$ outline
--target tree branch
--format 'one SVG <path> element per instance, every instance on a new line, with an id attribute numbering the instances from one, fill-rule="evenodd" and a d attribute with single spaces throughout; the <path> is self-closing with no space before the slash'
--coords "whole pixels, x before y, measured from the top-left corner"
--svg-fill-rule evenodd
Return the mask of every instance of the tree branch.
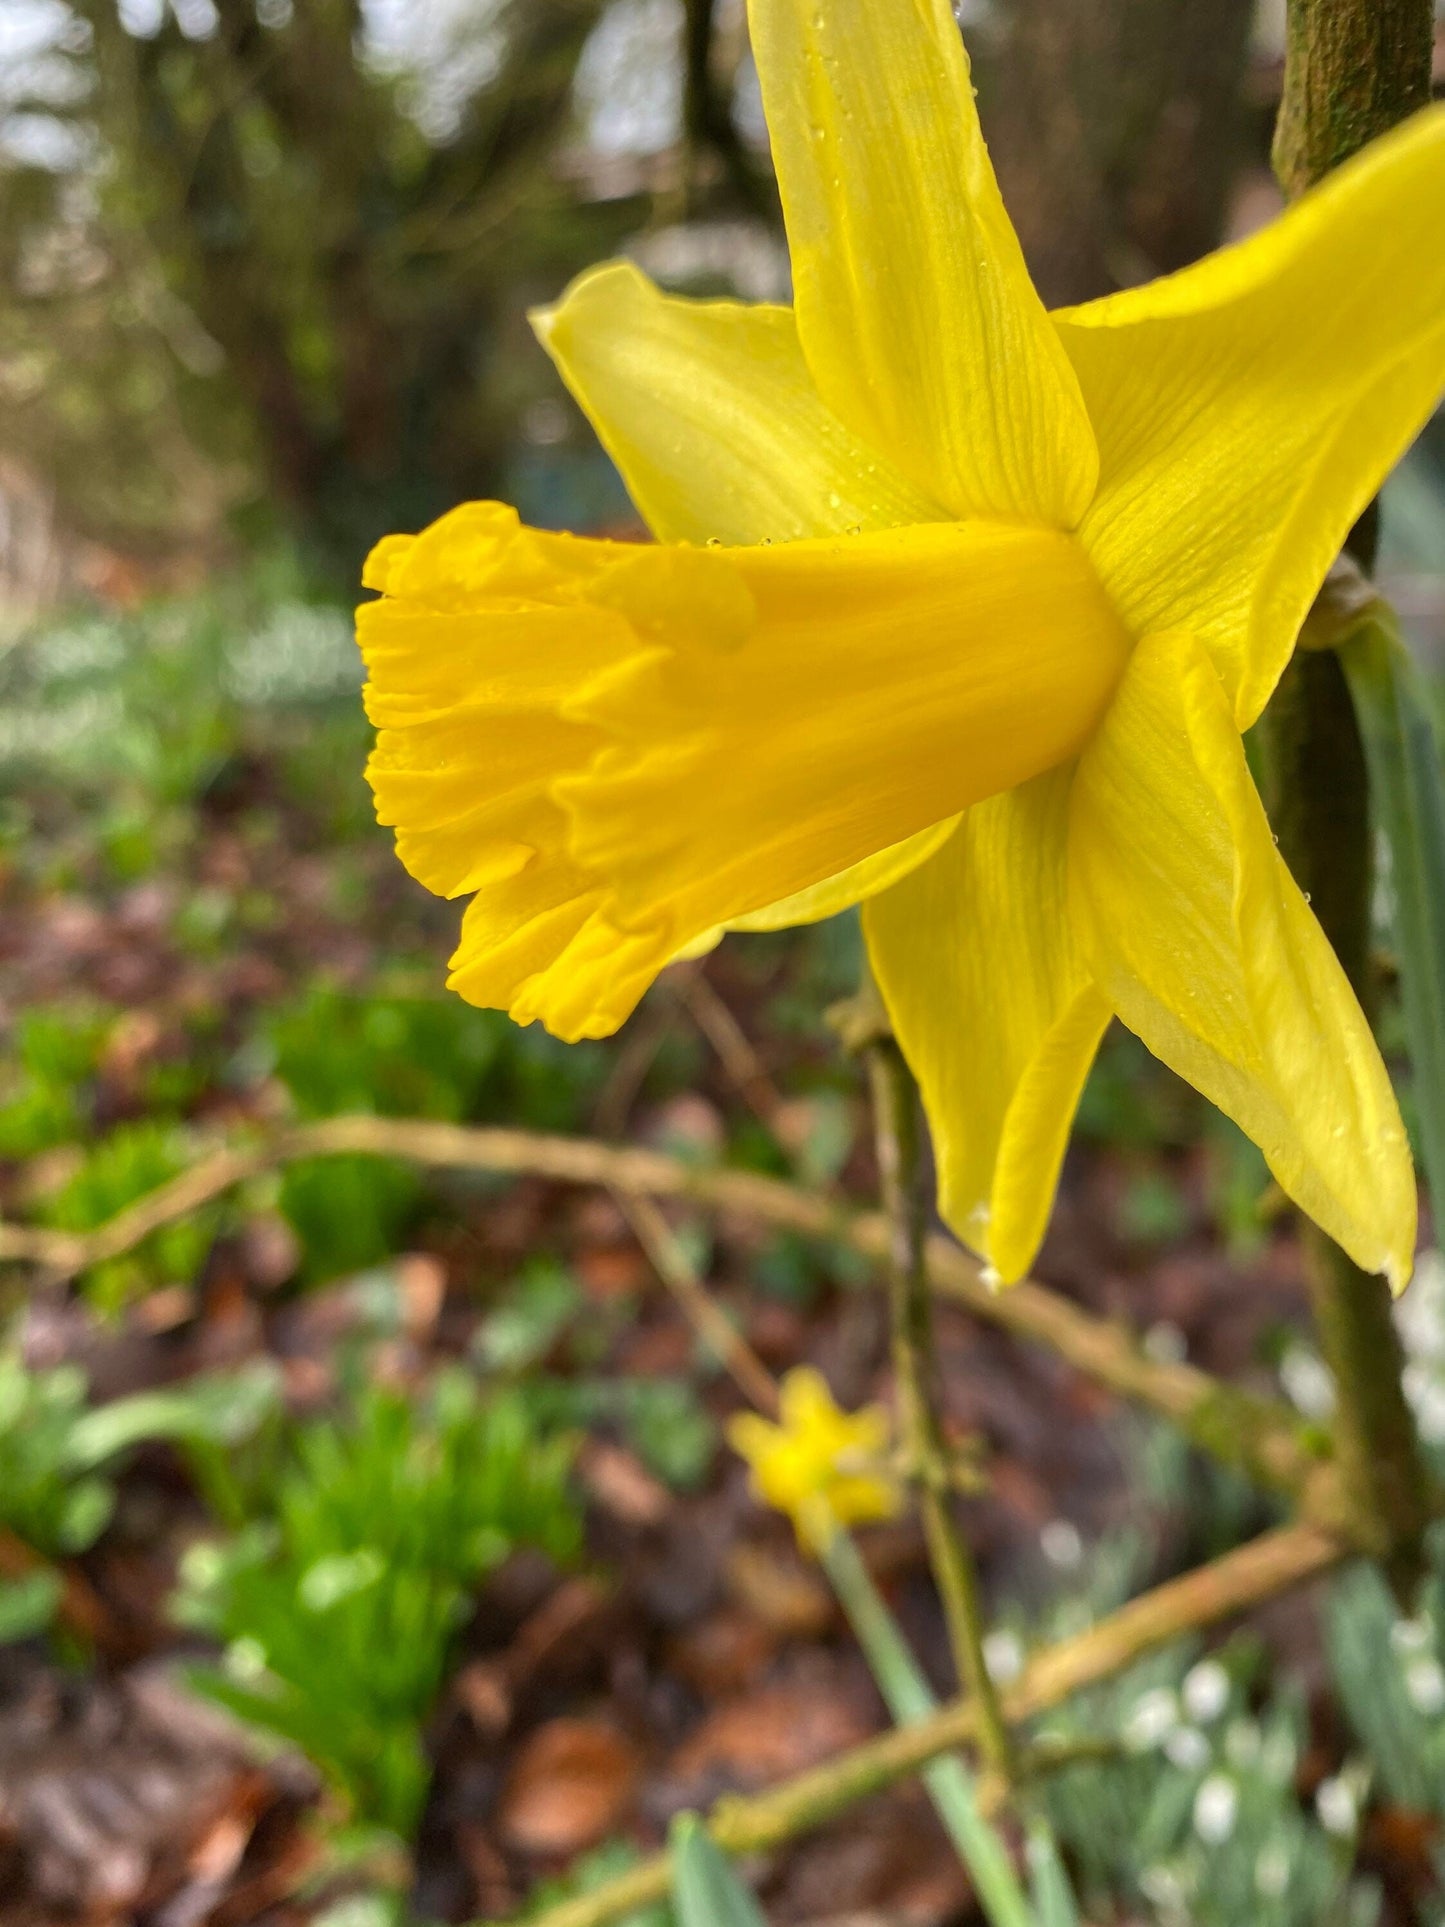
<path id="1" fill-rule="evenodd" d="M 627 1196 L 686 1199 L 705 1209 L 736 1214 L 806 1237 L 838 1241 L 879 1265 L 887 1260 L 889 1232 L 881 1213 L 859 1213 L 839 1202 L 759 1174 L 697 1166 L 656 1151 L 505 1128 L 470 1127 L 425 1120 L 353 1115 L 294 1125 L 252 1145 L 219 1150 L 88 1233 L 0 1223 L 0 1262 L 25 1263 L 62 1280 L 135 1249 L 148 1236 L 265 1173 L 308 1158 L 359 1153 L 400 1158 L 430 1169 L 538 1176 L 560 1182 L 604 1187 Z M 1298 1498 L 1314 1518 L 1334 1525 L 1332 1467 L 1309 1431 L 1283 1407 L 1228 1386 L 1187 1364 L 1164 1364 L 1149 1359 L 1127 1326 L 1096 1318 L 1031 1280 L 996 1293 L 981 1281 L 978 1264 L 948 1238 L 934 1234 L 925 1245 L 930 1285 L 975 1315 L 1048 1348 L 1088 1378 L 1167 1417 L 1200 1447 L 1269 1486 Z"/>
<path id="2" fill-rule="evenodd" d="M 1347 1555 L 1345 1545 L 1312 1525 L 1300 1524 L 1273 1531 L 1205 1566 L 1143 1594 L 1084 1633 L 1037 1654 L 1002 1701 L 1011 1725 L 1030 1720 L 1183 1634 L 1195 1632 L 1325 1572 Z M 763 1794 L 719 1800 L 708 1819 L 709 1829 L 722 1849 L 737 1854 L 765 1851 L 823 1823 L 852 1804 L 919 1770 L 929 1761 L 975 1738 L 977 1712 L 973 1699 L 954 1700 L 927 1719 L 896 1729 Z M 671 1886 L 670 1857 L 661 1853 L 593 1891 L 536 1914 L 531 1927 L 600 1927 L 666 1898 Z"/>

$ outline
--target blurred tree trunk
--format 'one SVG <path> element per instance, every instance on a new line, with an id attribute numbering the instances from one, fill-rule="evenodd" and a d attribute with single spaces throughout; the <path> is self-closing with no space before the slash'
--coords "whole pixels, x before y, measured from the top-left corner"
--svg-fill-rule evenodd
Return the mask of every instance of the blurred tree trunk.
<path id="1" fill-rule="evenodd" d="M 1185 264 L 1218 244 L 1246 133 L 1242 84 L 1248 53 L 1254 0 L 1007 0 L 991 44 L 980 44 L 977 66 L 985 125 L 1005 196 L 1041 292 L 1052 306 L 1084 300 Z"/>

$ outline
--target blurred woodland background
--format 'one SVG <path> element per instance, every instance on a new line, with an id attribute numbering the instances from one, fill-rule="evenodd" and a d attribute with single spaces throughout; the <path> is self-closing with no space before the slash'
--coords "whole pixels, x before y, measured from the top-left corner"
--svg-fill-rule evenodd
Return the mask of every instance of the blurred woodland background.
<path id="1" fill-rule="evenodd" d="M 350 610 L 365 549 L 469 496 L 502 496 L 544 526 L 635 532 L 627 498 L 524 318 L 588 263 L 624 250 L 673 290 L 786 299 L 787 260 L 740 0 L 0 0 L 0 1219 L 79 1238 L 205 1155 L 344 1112 L 631 1138 L 688 1160 L 789 1176 L 865 1203 L 876 1191 L 864 1094 L 822 1015 L 858 978 L 855 923 L 742 940 L 669 973 L 617 1041 L 566 1049 L 440 989 L 457 912 L 412 887 L 371 818 Z M 0 1922 L 362 1926 L 499 1916 L 577 1891 L 661 1836 L 671 1813 L 796 1772 L 882 1726 L 882 1708 L 818 1573 L 751 1500 L 719 1429 L 737 1398 L 694 1339 L 613 1200 L 545 1178 L 430 1171 L 356 1151 L 268 1172 L 136 1245 L 82 1266 L 0 1265 Z M 1284 1600 L 1212 1644 L 1181 1643 L 1051 1717 L 1052 1732 L 1114 1750 L 1055 1777 L 1047 1800 L 1092 1921 L 1278 1927 L 1445 1922 L 1445 1554 L 1424 1609 L 1407 1619 L 1368 1571 Z M 1279 207 L 1267 157 L 1282 62 L 1282 7 L 1231 0 L 961 0 L 986 132 L 1040 289 L 1065 304 L 1180 266 Z M 1312 1345 L 1293 1229 L 1252 1147 L 1119 1032 L 1091 1078 L 1040 1276 L 1088 1310 L 1132 1325 L 1155 1362 L 1194 1361 L 1321 1420 L 1331 1383 Z M 989 1662 L 1006 1681 L 1032 1646 L 1268 1524 L 1277 1503 L 1054 1359 L 950 1305 L 940 1326 L 951 1423 L 982 1469 L 965 1511 L 997 1615 Z M 886 1390 L 886 1330 L 866 1265 L 848 1244 L 678 1210 L 679 1244 L 772 1370 L 816 1362 L 848 1405 Z M 856 1927 L 965 1927 L 982 1916 L 921 1792 L 905 1786 L 755 1868 L 771 1919 Z M 1386 491 L 1382 574 L 1432 675 L 1445 649 L 1445 441 L 1435 425 Z M 1410 1396 L 1436 1469 L 1445 1469 L 1445 1257 L 1428 1252 L 1402 1314 Z M 916 1528 L 871 1533 L 869 1561 L 944 1691 L 948 1662 Z"/>

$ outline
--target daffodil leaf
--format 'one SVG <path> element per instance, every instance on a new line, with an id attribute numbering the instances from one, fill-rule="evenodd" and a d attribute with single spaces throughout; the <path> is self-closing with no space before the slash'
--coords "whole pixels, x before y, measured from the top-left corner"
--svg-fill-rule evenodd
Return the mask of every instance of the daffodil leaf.
<path id="1" fill-rule="evenodd" d="M 923 1719 L 937 1707 L 934 1696 L 849 1536 L 839 1531 L 820 1555 L 830 1580 L 862 1648 L 875 1681 L 895 1721 L 901 1726 Z M 959 1757 L 952 1755 L 931 1760 L 921 1774 L 935 1808 L 969 1873 L 991 1927 L 1040 1927 L 1015 1875 L 1006 1844 L 979 1809 L 973 1778 Z"/>
<path id="2" fill-rule="evenodd" d="M 680 1927 L 766 1927 L 766 1922 L 751 1894 L 734 1871 L 726 1855 L 717 1847 L 696 1815 L 684 1813 L 674 1823 L 671 1834 L 674 1867 L 673 1902 Z"/>
<path id="3" fill-rule="evenodd" d="M 1060 1857 L 1053 1833 L 1046 1821 L 1038 1819 L 1028 1828 L 1027 1855 L 1030 1873 L 1030 1895 L 1038 1927 L 1079 1927 L 1079 1916 L 1067 1874 Z"/>
<path id="4" fill-rule="evenodd" d="M 1421 1158 L 1437 1212 L 1445 1205 L 1445 774 L 1426 698 L 1388 605 L 1376 599 L 1359 615 L 1339 652 L 1352 696 L 1366 755 L 1374 816 L 1389 853 L 1388 886 L 1393 933 L 1398 952 L 1403 1011 L 1412 1068 Z"/>

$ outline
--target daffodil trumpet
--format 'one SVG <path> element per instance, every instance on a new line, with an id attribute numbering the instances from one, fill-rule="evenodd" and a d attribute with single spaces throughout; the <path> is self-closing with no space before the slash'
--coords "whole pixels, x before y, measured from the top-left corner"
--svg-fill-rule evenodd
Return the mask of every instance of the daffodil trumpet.
<path id="1" fill-rule="evenodd" d="M 1274 846 L 1240 741 L 1269 698 L 1340 542 L 1445 388 L 1445 114 L 1430 108 L 1367 150 L 1260 232 L 1180 273 L 1053 315 L 1033 290 L 982 142 L 963 45 L 945 0 L 751 0 L 750 21 L 793 260 L 791 308 L 666 297 L 626 262 L 587 272 L 534 325 L 658 539 L 650 547 L 538 532 L 494 502 L 462 506 L 416 537 L 387 537 L 369 558 L 359 628 L 378 739 L 368 773 L 403 862 L 431 890 L 471 897 L 449 981 L 463 996 L 574 1039 L 615 1030 L 662 967 L 732 929 L 782 928 L 860 904 L 872 968 L 932 1120 L 944 1217 L 1004 1280 L 1023 1275 L 1044 1233 L 1073 1112 L 1104 1027 L 1115 1015 L 1256 1140 L 1282 1188 L 1362 1265 L 1401 1287 L 1411 1270 L 1417 1204 L 1409 1151 L 1387 1074 L 1346 978 Z"/>

